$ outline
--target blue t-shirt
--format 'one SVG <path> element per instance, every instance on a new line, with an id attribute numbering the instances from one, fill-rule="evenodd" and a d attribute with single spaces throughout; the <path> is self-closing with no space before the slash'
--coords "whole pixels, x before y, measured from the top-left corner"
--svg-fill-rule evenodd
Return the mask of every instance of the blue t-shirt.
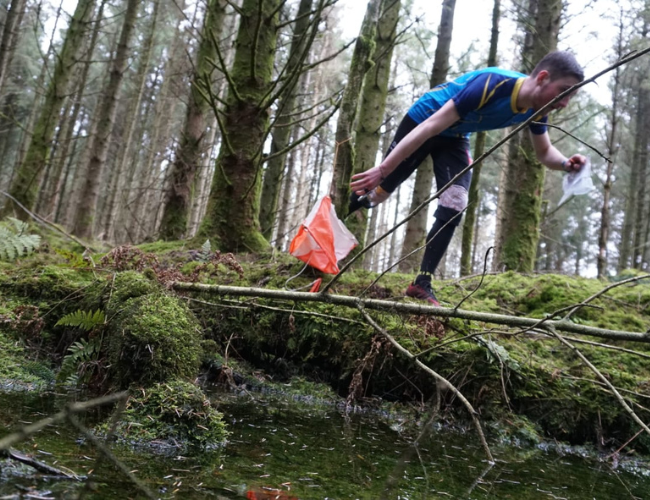
<path id="1" fill-rule="evenodd" d="M 535 114 L 532 109 L 522 110 L 517 108 L 516 101 L 522 84 L 527 75 L 521 73 L 490 67 L 465 74 L 452 81 L 440 85 L 425 94 L 409 109 L 408 114 L 416 123 L 421 123 L 442 107 L 450 98 L 454 101 L 460 120 L 438 135 L 449 137 L 467 137 L 470 133 L 498 129 L 522 123 Z M 544 134 L 548 128 L 544 125 L 530 124 L 530 131 L 535 134 Z M 546 124 L 546 116 L 535 119 Z"/>

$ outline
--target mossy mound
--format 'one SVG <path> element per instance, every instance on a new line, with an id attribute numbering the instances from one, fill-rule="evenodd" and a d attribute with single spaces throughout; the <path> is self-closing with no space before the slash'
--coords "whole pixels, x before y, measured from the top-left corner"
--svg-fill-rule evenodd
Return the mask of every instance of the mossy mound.
<path id="1" fill-rule="evenodd" d="M 29 390 L 38 390 L 43 389 L 51 384 L 54 379 L 54 373 L 43 363 L 27 359 L 27 354 L 20 341 L 12 339 L 1 332 L 0 333 L 0 391 Z"/>
<path id="2" fill-rule="evenodd" d="M 118 387 L 126 387 L 134 383 L 145 387 L 157 383 L 179 377 L 195 377 L 198 372 L 201 350 L 201 333 L 198 323 L 189 309 L 176 298 L 159 292 L 128 299 L 122 305 L 119 312 L 111 321 L 108 335 L 105 339 L 111 378 Z"/>
<path id="3" fill-rule="evenodd" d="M 123 439 L 140 443 L 149 443 L 160 440 L 179 445 L 206 446 L 223 444 L 229 434 L 221 415 L 200 388 L 179 378 L 163 383 L 156 384 L 149 388 L 135 391 L 129 399 L 125 410 L 116 429 L 117 435 Z"/>

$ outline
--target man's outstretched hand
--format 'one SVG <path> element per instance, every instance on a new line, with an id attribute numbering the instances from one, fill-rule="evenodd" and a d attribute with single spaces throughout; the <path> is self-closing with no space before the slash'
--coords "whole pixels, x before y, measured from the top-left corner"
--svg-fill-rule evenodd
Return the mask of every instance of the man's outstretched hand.
<path id="1" fill-rule="evenodd" d="M 379 185 L 384 179 L 380 166 L 378 166 L 352 176 L 352 181 L 350 184 L 351 189 L 358 195 L 366 194 Z"/>

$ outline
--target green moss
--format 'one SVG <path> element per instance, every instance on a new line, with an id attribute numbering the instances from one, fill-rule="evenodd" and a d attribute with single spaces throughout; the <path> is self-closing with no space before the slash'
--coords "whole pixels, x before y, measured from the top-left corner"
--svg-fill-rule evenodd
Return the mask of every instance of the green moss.
<path id="1" fill-rule="evenodd" d="M 183 380 L 175 379 L 164 383 L 156 384 L 152 387 L 136 391 L 129 399 L 125 410 L 116 429 L 117 435 L 130 441 L 146 443 L 156 440 L 163 440 L 193 446 L 221 445 L 229 434 L 221 415 L 199 387 Z"/>
<path id="2" fill-rule="evenodd" d="M 193 377 L 197 375 L 200 359 L 200 330 L 195 318 L 185 305 L 175 298 L 160 292 L 127 299 L 111 323 L 106 341 L 111 376 L 118 386 L 125 387 L 131 384 L 137 384 L 145 386 L 178 377 Z"/>
<path id="3" fill-rule="evenodd" d="M 20 341 L 16 341 L 9 338 L 0 331 L 0 390 L 9 390 L 42 389 L 50 383 L 53 379 L 53 373 L 45 364 L 38 362 L 26 360 L 27 353 Z"/>
<path id="4" fill-rule="evenodd" d="M 88 271 L 84 271 L 51 265 L 36 269 L 22 268 L 8 279 L 0 283 L 0 287 L 9 294 L 29 298 L 32 302 L 40 300 L 59 300 L 73 296 L 92 283 L 92 276 Z"/>

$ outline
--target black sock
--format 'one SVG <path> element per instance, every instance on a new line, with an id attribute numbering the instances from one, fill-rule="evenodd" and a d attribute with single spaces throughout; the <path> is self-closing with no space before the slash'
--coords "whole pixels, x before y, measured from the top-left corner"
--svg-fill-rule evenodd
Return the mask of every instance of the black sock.
<path id="1" fill-rule="evenodd" d="M 427 237 L 427 243 L 420 269 L 422 273 L 433 274 L 448 247 L 454 233 L 455 228 L 455 224 L 436 219 Z"/>
<path id="2" fill-rule="evenodd" d="M 426 273 L 421 273 L 415 278 L 414 283 L 415 285 L 431 284 L 432 277 L 430 274 Z"/>

